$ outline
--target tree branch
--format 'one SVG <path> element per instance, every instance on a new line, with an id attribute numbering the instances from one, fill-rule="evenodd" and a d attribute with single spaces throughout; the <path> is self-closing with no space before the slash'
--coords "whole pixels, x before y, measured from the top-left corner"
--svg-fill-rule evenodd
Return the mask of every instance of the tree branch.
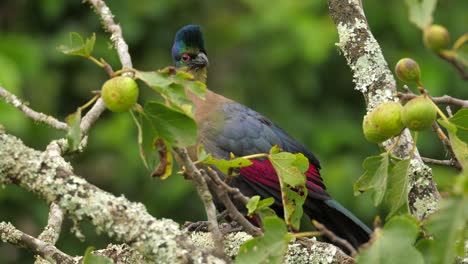
<path id="1" fill-rule="evenodd" d="M 353 73 L 353 80 L 356 84 L 355 89 L 361 92 L 365 99 L 367 106 L 367 111 L 371 110 L 381 103 L 396 100 L 393 96 L 396 92 L 396 87 L 395 80 L 386 62 L 379 45 L 373 36 L 367 22 L 364 12 L 359 1 L 353 0 L 348 1 L 334 0 L 328 0 L 330 13 L 337 27 L 339 38 L 337 45 L 341 51 Z M 418 151 L 416 149 L 408 175 L 410 179 L 410 189 L 408 201 L 411 212 L 420 219 L 424 219 L 437 210 L 440 195 L 433 180 L 431 169 L 422 161 Z M 399 157 L 409 157 L 412 148 L 413 142 L 409 129 L 405 129 L 402 133 L 398 146 L 394 149 L 393 154 Z M 391 139 L 382 144 L 388 150 L 393 144 L 396 139 Z"/>
<path id="2" fill-rule="evenodd" d="M 0 86 L 0 97 L 4 99 L 4 101 L 12 105 L 24 113 L 28 117 L 38 122 L 46 124 L 56 129 L 61 130 L 68 131 L 69 127 L 66 123 L 62 122 L 51 116 L 49 116 L 39 112 L 37 112 L 30 108 L 13 94 L 8 91 L 4 88 Z"/>
<path id="3" fill-rule="evenodd" d="M 60 235 L 61 230 L 61 226 L 64 218 L 64 213 L 62 209 L 55 203 L 51 203 L 48 218 L 48 222 L 44 230 L 37 238 L 47 243 L 54 244 L 56 243 Z"/>
<path id="4" fill-rule="evenodd" d="M 195 248 L 183 232 L 179 229 L 179 225 L 171 220 L 164 219 L 158 220 L 152 217 L 141 203 L 133 203 L 122 197 L 116 197 L 90 184 L 83 179 L 73 174 L 71 167 L 62 157 L 39 152 L 27 147 L 19 140 L 13 136 L 0 133 L 0 184 L 15 184 L 35 193 L 49 202 L 56 202 L 69 216 L 73 220 L 79 222 L 87 219 L 101 232 L 118 241 L 127 243 L 138 251 L 150 261 L 165 263 L 169 262 L 202 261 L 208 258 L 217 259 L 200 249 Z"/>
<path id="5" fill-rule="evenodd" d="M 99 16 L 100 16 L 103 27 L 107 32 L 111 34 L 110 38 L 113 43 L 116 50 L 119 56 L 123 69 L 128 69 L 133 68 L 131 59 L 130 55 L 128 51 L 128 46 L 124 40 L 121 29 L 120 25 L 116 24 L 113 18 L 114 16 L 111 11 L 107 6 L 104 1 L 100 0 L 87 0 L 91 5 Z"/>
<path id="6" fill-rule="evenodd" d="M 443 95 L 445 96 L 437 97 L 432 97 L 431 95 L 431 99 L 437 104 L 447 104 L 452 105 L 459 106 L 463 108 L 468 108 L 468 100 L 464 100 L 452 97 L 448 95 Z M 413 93 L 403 93 L 397 92 L 397 97 L 403 102 L 408 101 L 416 97 L 418 97 L 419 96 Z"/>
<path id="7" fill-rule="evenodd" d="M 64 253 L 51 244 L 40 240 L 28 235 L 17 229 L 10 223 L 0 222 L 0 237 L 3 242 L 6 242 L 19 247 L 26 248 L 47 260 L 51 260 L 57 263 L 72 264 L 78 263 L 78 261 L 72 257 Z"/>

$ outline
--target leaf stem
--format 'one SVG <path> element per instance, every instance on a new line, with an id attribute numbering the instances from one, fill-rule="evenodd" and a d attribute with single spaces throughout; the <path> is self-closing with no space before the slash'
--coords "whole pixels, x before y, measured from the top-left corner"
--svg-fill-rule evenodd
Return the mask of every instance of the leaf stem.
<path id="1" fill-rule="evenodd" d="M 402 133 L 400 132 L 399 136 L 398 137 L 394 143 L 392 145 L 387 151 L 388 155 L 389 153 L 390 155 L 393 150 L 398 144 L 401 138 Z"/>
<path id="2" fill-rule="evenodd" d="M 100 67 L 103 68 L 105 67 L 105 64 L 98 60 L 94 57 L 90 55 L 85 58 L 87 58 L 93 62 Z"/>
<path id="3" fill-rule="evenodd" d="M 79 107 L 81 111 L 82 111 L 87 108 L 97 100 L 100 96 L 99 94 L 97 95 L 96 95 L 89 101 L 84 105 L 80 107 Z"/>
<path id="4" fill-rule="evenodd" d="M 133 112 L 133 110 L 130 110 L 130 113 L 137 127 L 138 131 L 138 142 L 140 155 L 145 167 L 149 170 L 150 170 L 150 168 L 147 161 L 143 146 L 143 134 L 142 127 L 140 123 Z"/>
<path id="5" fill-rule="evenodd" d="M 419 133 L 418 131 L 415 131 L 414 136 L 412 148 L 410 154 L 410 159 L 414 159 L 413 158 L 416 148 L 416 144 L 418 139 Z"/>
<path id="6" fill-rule="evenodd" d="M 320 236 L 324 234 L 323 233 L 319 231 L 309 231 L 311 232 L 306 232 L 294 233 L 293 235 L 295 238 L 306 237 Z"/>
<path id="7" fill-rule="evenodd" d="M 249 159 L 264 158 L 268 157 L 270 155 L 265 153 L 264 153 L 261 153 L 257 154 L 249 155 L 241 157 L 242 158 Z"/>
<path id="8" fill-rule="evenodd" d="M 112 77 L 115 77 L 124 73 L 129 72 L 136 73 L 136 70 L 132 68 L 130 69 L 126 68 L 124 69 L 118 70 L 113 73 Z"/>

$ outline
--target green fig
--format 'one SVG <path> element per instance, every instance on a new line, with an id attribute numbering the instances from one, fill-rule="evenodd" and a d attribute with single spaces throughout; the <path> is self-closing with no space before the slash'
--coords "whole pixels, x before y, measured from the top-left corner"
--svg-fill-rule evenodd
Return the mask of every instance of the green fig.
<path id="1" fill-rule="evenodd" d="M 401 119 L 404 125 L 410 129 L 414 131 L 419 131 L 424 130 L 432 126 L 436 119 L 437 115 L 437 111 L 430 98 L 426 96 L 422 95 L 412 99 L 404 106 L 401 115 Z"/>
<path id="2" fill-rule="evenodd" d="M 404 126 L 401 120 L 401 113 L 403 106 L 398 102 L 391 101 L 380 104 L 372 110 L 370 117 L 372 122 L 380 134 L 390 137 L 397 135 L 403 130 Z"/>
<path id="3" fill-rule="evenodd" d="M 398 61 L 395 67 L 395 72 L 398 78 L 402 81 L 408 83 L 420 83 L 421 74 L 419 66 L 417 62 L 410 58 L 403 58 Z"/>
<path id="4" fill-rule="evenodd" d="M 376 127 L 370 120 L 369 115 L 364 116 L 363 125 L 363 130 L 365 138 L 369 141 L 375 143 L 379 143 L 384 141 L 391 137 L 389 137 L 381 134 Z"/>
<path id="5" fill-rule="evenodd" d="M 110 110 L 114 112 L 123 112 L 128 110 L 137 102 L 139 91 L 138 86 L 135 80 L 129 77 L 120 76 L 107 80 L 103 85 L 101 91 L 101 96 L 103 100 L 106 107 Z"/>
<path id="6" fill-rule="evenodd" d="M 433 24 L 427 28 L 423 31 L 423 41 L 425 46 L 429 49 L 435 52 L 439 52 L 444 49 L 448 48 L 448 47 L 450 43 L 450 37 L 449 33 L 446 28 L 440 25 Z"/>

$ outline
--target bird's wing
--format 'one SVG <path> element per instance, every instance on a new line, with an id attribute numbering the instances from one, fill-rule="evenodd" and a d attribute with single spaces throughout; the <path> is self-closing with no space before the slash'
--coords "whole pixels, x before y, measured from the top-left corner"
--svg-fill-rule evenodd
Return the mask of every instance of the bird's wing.
<path id="1" fill-rule="evenodd" d="M 243 156 L 260 153 L 268 153 L 272 146 L 278 145 L 285 151 L 293 153 L 302 153 L 307 157 L 310 163 L 308 171 L 305 173 L 307 177 L 307 186 L 309 190 L 309 194 L 319 199 L 325 199 L 329 197 L 322 179 L 319 172 L 320 165 L 317 159 L 306 147 L 284 131 L 270 120 L 251 109 L 235 102 L 228 102 L 221 107 L 219 114 L 222 114 L 224 121 L 217 124 L 222 126 L 216 128 L 208 140 L 209 144 L 205 145 L 208 151 L 219 158 L 228 159 L 231 152 L 236 156 Z M 269 186 L 272 193 L 268 196 L 278 196 L 279 184 L 277 176 L 268 160 L 260 160 L 249 167 L 240 169 L 240 173 L 243 179 L 247 180 L 250 184 L 257 188 Z"/>

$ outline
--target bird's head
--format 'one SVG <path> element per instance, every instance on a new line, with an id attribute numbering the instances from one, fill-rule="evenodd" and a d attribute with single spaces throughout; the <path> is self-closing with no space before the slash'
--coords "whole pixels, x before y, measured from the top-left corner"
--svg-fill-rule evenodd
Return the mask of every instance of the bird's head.
<path id="1" fill-rule="evenodd" d="M 204 41 L 200 26 L 196 25 L 187 25 L 183 27 L 176 33 L 172 50 L 172 54 L 174 62 L 176 68 L 189 72 L 195 76 L 195 78 L 200 80 L 205 81 L 206 77 L 206 68 L 208 65 L 208 59 L 204 45 Z"/>

